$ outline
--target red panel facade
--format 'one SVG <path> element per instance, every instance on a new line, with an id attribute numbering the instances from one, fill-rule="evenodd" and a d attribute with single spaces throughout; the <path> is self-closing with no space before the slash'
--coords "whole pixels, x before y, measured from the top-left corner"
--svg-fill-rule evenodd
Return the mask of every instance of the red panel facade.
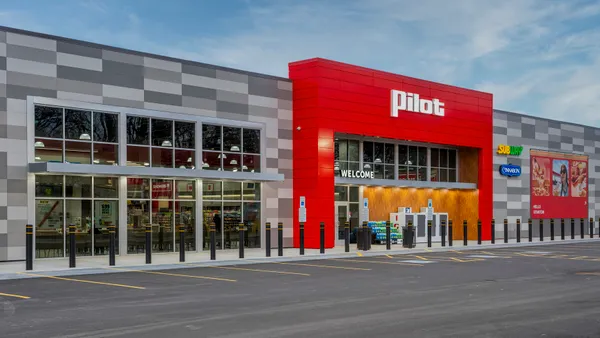
<path id="1" fill-rule="evenodd" d="M 289 63 L 289 77 L 293 80 L 294 134 L 293 140 L 294 214 L 294 245 L 298 247 L 298 209 L 300 196 L 306 196 L 307 220 L 305 227 L 305 244 L 307 248 L 317 248 L 319 244 L 319 222 L 326 222 L 326 247 L 333 247 L 335 240 L 332 235 L 334 231 L 334 133 L 342 133 L 437 144 L 470 147 L 479 149 L 479 217 L 487 225 L 492 216 L 492 204 L 493 101 L 492 94 L 455 87 L 318 58 Z M 445 112 L 444 116 L 403 111 L 399 111 L 397 117 L 392 117 L 392 89 L 417 94 L 423 99 L 429 100 L 436 99 L 444 103 Z M 489 239 L 491 235 L 489 225 L 483 235 L 483 239 Z"/>

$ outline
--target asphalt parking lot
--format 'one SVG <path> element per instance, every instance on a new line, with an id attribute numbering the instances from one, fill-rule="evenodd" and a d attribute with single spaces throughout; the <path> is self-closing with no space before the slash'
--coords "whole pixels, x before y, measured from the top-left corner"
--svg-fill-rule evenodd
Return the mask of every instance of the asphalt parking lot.
<path id="1" fill-rule="evenodd" d="M 134 271 L 113 268 L 114 273 L 96 275 L 38 278 L 0 281 L 0 337 L 262 337 L 362 337 L 366 336 L 405 337 L 600 337 L 600 243 L 589 242 L 480 250 L 437 252 L 408 255 L 390 255 L 219 267 L 193 266 L 183 269 L 156 271 Z"/>

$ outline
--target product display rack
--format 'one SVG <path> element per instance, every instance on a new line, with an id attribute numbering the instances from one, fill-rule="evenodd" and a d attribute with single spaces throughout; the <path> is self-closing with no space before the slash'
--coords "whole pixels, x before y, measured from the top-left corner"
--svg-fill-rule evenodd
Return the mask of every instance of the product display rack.
<path id="1" fill-rule="evenodd" d="M 371 221 L 367 224 L 372 230 L 373 235 L 374 233 L 374 239 L 376 244 L 386 244 L 386 221 Z M 399 231 L 399 229 L 392 226 L 390 230 L 391 230 L 391 244 L 397 244 L 399 239 L 402 239 L 402 235 Z"/>

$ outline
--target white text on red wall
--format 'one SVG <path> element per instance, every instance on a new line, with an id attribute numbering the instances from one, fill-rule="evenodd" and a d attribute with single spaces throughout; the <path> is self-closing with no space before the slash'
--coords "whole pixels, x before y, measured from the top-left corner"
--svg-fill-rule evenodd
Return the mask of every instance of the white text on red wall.
<path id="1" fill-rule="evenodd" d="M 432 115 L 443 116 L 445 115 L 444 103 L 440 102 L 440 100 L 435 98 L 431 100 L 422 99 L 419 94 L 409 93 L 397 90 L 391 90 L 391 117 L 397 117 L 399 111 L 405 111 L 414 112 Z"/>

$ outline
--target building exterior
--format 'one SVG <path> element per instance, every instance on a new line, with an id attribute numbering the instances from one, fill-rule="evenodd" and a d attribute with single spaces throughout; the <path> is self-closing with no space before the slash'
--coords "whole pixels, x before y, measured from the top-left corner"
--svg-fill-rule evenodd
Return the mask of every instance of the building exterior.
<path id="1" fill-rule="evenodd" d="M 426 220 L 434 221 L 434 240 L 439 240 L 441 222 L 468 223 L 468 238 L 475 239 L 477 220 L 483 222 L 483 240 L 491 238 L 491 218 L 497 219 L 496 235 L 502 234 L 502 219 L 508 219 L 512 230 L 517 220 L 542 219 L 547 228 L 549 218 L 595 218 L 600 193 L 594 181 L 600 171 L 600 129 L 494 110 L 492 94 L 432 82 L 321 59 L 290 62 L 290 78 L 281 78 L 13 29 L 0 26 L 0 147 L 0 261 L 22 260 L 25 256 L 25 223 L 34 225 L 35 258 L 63 257 L 68 254 L 67 226 L 75 224 L 77 255 L 107 255 L 109 226 L 117 226 L 118 255 L 140 254 L 145 251 L 144 233 L 146 225 L 152 225 L 154 252 L 174 252 L 182 245 L 175 234 L 179 226 L 186 230 L 185 250 L 194 251 L 208 250 L 208 226 L 215 224 L 218 250 L 237 248 L 240 244 L 238 227 L 242 222 L 248 229 L 243 245 L 256 248 L 265 246 L 265 222 L 284 224 L 284 246 L 298 246 L 299 221 L 305 222 L 306 247 L 319 247 L 319 223 L 324 222 L 327 248 L 342 242 L 343 224 L 348 221 L 354 231 L 361 221 L 391 221 L 398 227 L 410 220 L 418 224 L 418 237 L 423 238 Z M 453 236 L 462 239 L 462 227 L 456 226 Z M 276 246 L 275 231 L 271 243 Z"/>

